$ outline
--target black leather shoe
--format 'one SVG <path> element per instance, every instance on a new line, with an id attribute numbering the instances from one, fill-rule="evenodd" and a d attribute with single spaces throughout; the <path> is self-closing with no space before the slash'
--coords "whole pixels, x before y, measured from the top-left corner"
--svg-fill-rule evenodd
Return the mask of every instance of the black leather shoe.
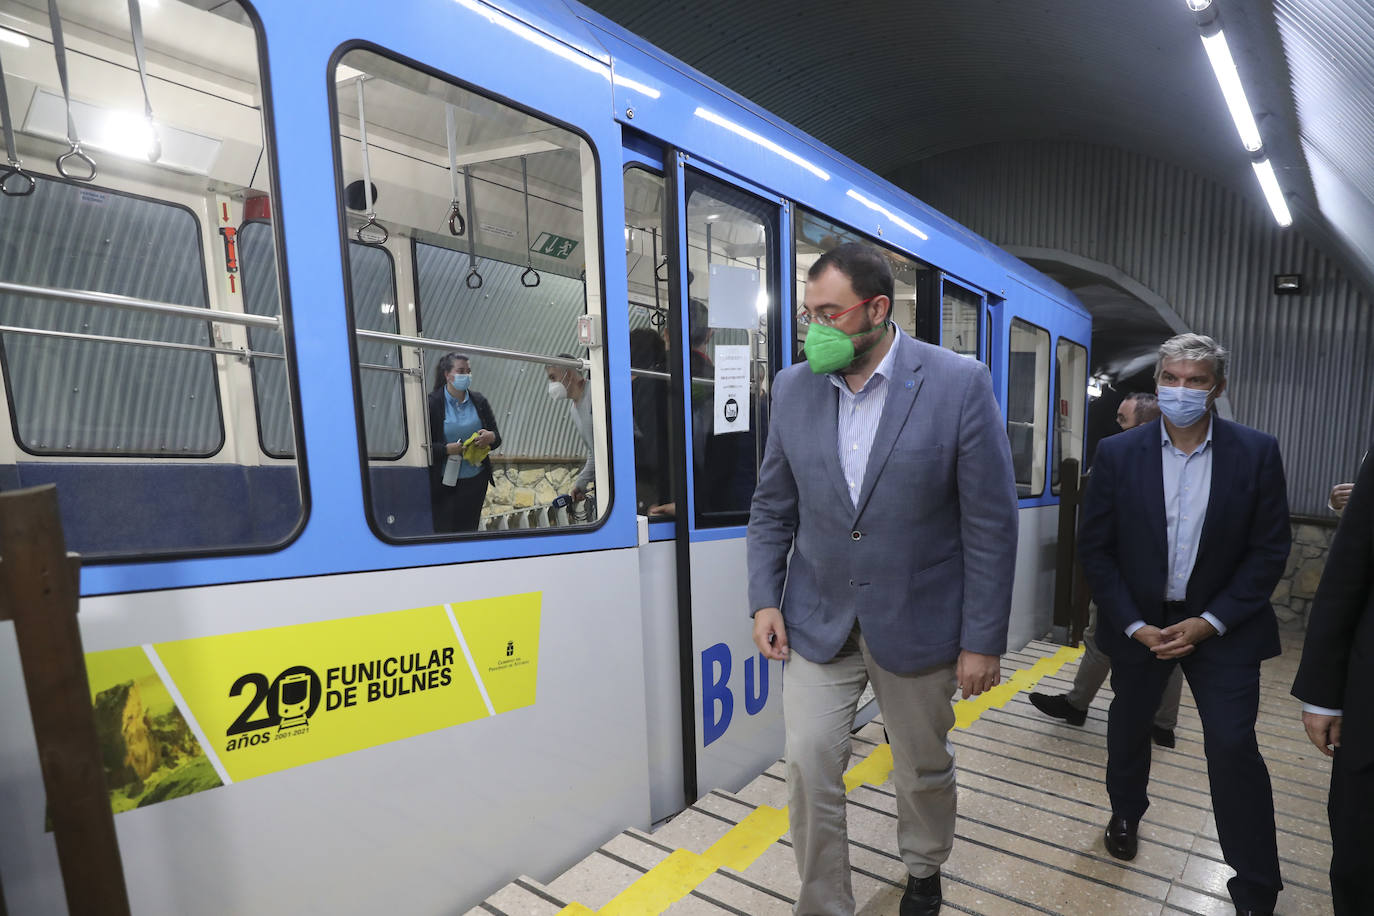
<path id="1" fill-rule="evenodd" d="M 1154 744 L 1163 748 L 1175 748 L 1176 744 L 1176 739 L 1174 729 L 1167 729 L 1156 726 L 1152 726 L 1152 731 L 1151 733 Z"/>
<path id="2" fill-rule="evenodd" d="M 899 916 L 937 916 L 941 908 L 942 898 L 940 872 L 938 871 L 925 878 L 910 876 L 907 886 L 900 903 Z"/>
<path id="3" fill-rule="evenodd" d="M 1115 858 L 1128 861 L 1133 860 L 1137 853 L 1137 832 L 1138 822 L 1132 822 L 1121 816 L 1113 815 L 1106 828 L 1104 839 L 1107 851 Z"/>
<path id="4" fill-rule="evenodd" d="M 1082 726 L 1086 720 L 1086 710 L 1080 710 L 1070 705 L 1064 694 L 1054 695 L 1039 693 L 1030 693 L 1029 698 L 1030 702 L 1042 713 L 1053 718 L 1059 719 L 1075 726 Z"/>

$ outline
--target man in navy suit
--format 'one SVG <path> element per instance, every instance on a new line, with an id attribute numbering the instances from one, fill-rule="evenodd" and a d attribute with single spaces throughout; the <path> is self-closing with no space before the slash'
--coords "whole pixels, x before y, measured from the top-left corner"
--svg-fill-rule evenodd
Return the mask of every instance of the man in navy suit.
<path id="1" fill-rule="evenodd" d="M 1310 740 L 1325 754 L 1333 757 L 1328 812 L 1333 847 L 1330 874 L 1336 916 L 1366 916 L 1374 911 L 1374 774 L 1374 654 L 1374 448 L 1365 457 L 1334 538 L 1312 608 L 1301 663 L 1291 692 L 1303 702 L 1302 719 Z"/>
<path id="2" fill-rule="evenodd" d="M 886 256 L 869 246 L 849 242 L 822 255 L 809 269 L 804 301 L 807 361 L 777 375 L 772 396 L 772 421 L 748 525 L 749 583 L 755 642 L 766 657 L 785 661 L 783 689 L 791 836 L 802 882 L 795 911 L 800 916 L 853 916 L 855 903 L 851 891 L 843 777 L 857 704 L 866 682 L 873 683 L 893 753 L 899 850 L 910 876 L 900 906 L 900 916 L 934 916 L 941 906 L 940 867 L 953 849 L 956 793 L 954 762 L 946 737 L 955 719 L 949 699 L 958 685 L 966 698 L 995 686 L 1006 645 L 1017 537 L 1017 505 L 1009 443 L 984 365 L 907 336 L 890 319 L 894 287 Z"/>
<path id="3" fill-rule="evenodd" d="M 1284 472 L 1274 437 L 1212 415 L 1211 406 L 1225 389 L 1227 351 L 1207 336 L 1183 333 L 1162 344 L 1155 373 L 1162 420 L 1101 441 L 1096 454 L 1080 526 L 1080 558 L 1099 609 L 1098 643 L 1112 657 L 1114 699 L 1109 711 L 1107 785 L 1113 812 L 1104 840 L 1111 855 L 1128 861 L 1136 855 L 1138 823 L 1148 807 L 1151 720 L 1171 670 L 1181 663 L 1201 717 L 1215 819 L 1225 861 L 1237 872 L 1227 885 L 1238 913 L 1271 913 L 1281 888 L 1271 783 L 1253 731 L 1258 713 L 1260 662 L 1280 653 L 1277 623 L 1269 598 L 1284 571 L 1291 539 Z"/>

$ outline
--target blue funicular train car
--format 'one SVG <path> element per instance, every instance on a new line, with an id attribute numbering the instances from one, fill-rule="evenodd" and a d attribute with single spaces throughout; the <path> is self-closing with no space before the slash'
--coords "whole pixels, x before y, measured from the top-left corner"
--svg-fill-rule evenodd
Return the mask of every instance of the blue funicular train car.
<path id="1" fill-rule="evenodd" d="M 0 196 L 0 365 L 9 420 L 0 436 L 0 489 L 56 482 L 68 546 L 82 554 L 80 627 L 125 874 L 136 913 L 178 913 L 459 911 L 521 872 L 549 877 L 626 825 L 649 826 L 713 788 L 738 788 L 781 755 L 780 672 L 752 649 L 745 593 L 744 524 L 766 432 L 769 379 L 798 356 L 797 306 L 807 267 L 836 240 L 867 239 L 889 253 L 897 283 L 896 319 L 908 332 L 987 364 L 1006 417 L 1022 502 L 1013 645 L 1048 630 L 1059 457 L 1082 455 L 1090 318 L 1065 290 L 863 169 L 576 3 L 463 0 L 331 0 L 138 0 L 136 18 L 125 0 L 11 0 L 0 8 L 0 52 L 17 163 Z M 0 873 L 9 914 L 61 912 L 63 893 L 14 637 L 0 630 Z M 477 530 L 449 532 L 432 507 L 448 440 L 429 410 L 442 357 L 461 352 L 500 432 Z"/>

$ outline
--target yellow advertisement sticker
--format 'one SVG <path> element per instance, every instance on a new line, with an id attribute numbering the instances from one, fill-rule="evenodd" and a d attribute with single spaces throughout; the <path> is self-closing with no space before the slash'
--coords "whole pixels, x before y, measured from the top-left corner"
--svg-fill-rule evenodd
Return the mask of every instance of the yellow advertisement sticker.
<path id="1" fill-rule="evenodd" d="M 534 593 L 184 640 L 91 654 L 86 657 L 96 714 L 110 721 L 106 773 L 117 772 L 120 792 L 110 787 L 116 811 L 148 802 L 148 789 L 160 785 L 159 768 L 183 769 L 182 778 L 151 801 L 200 790 L 242 780 L 406 738 L 533 704 L 537 676 L 540 594 Z M 190 733 L 188 717 L 204 741 Z"/>
<path id="2" fill-rule="evenodd" d="M 485 686 L 496 714 L 534 704 L 539 641 L 540 596 L 537 592 L 504 598 L 500 603 L 484 600 L 451 605 L 458 626 L 466 638 L 476 671 Z"/>

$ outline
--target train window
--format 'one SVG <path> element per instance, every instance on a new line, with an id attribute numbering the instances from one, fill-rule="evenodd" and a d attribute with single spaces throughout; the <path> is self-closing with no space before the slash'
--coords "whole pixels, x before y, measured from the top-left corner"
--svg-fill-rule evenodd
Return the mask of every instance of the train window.
<path id="1" fill-rule="evenodd" d="M 1040 496 L 1044 491 L 1047 426 L 1047 409 L 1049 397 L 1049 357 L 1050 339 L 1047 331 L 1018 318 L 1011 321 L 1007 370 L 1007 424 L 1018 496 L 1022 498 Z"/>
<path id="2" fill-rule="evenodd" d="M 596 219 L 596 166 L 590 145 L 572 131 L 373 52 L 356 50 L 344 54 L 335 73 L 338 150 L 352 317 L 356 330 L 367 455 L 399 459 L 368 468 L 369 509 L 374 529 L 387 538 L 407 538 L 593 523 L 609 501 L 603 377 L 595 370 L 602 356 L 578 344 L 578 319 L 601 315 Z M 413 335 L 391 289 L 390 252 L 410 249 L 414 281 Z M 404 436 L 406 402 L 420 415 L 409 445 Z"/>
<path id="3" fill-rule="evenodd" d="M 99 338 L 135 338 L 207 348 L 213 346 L 209 323 L 65 301 L 0 293 L 0 321 L 48 334 L 6 334 L 2 337 L 6 383 L 13 407 L 16 436 L 21 447 L 34 454 L 206 457 L 218 451 L 224 439 L 214 354 L 202 351 L 108 342 Z M 209 309 L 198 226 L 191 212 L 180 207 L 103 190 L 40 178 L 28 198 L 0 197 L 0 277 L 9 282 L 47 288 L 93 291 Z"/>
<path id="4" fill-rule="evenodd" d="M 1060 337 L 1056 346 L 1055 363 L 1056 416 L 1051 469 L 1051 489 L 1054 494 L 1060 493 L 1060 465 L 1063 459 L 1071 458 L 1082 461 L 1084 440 L 1088 361 L 1086 347 Z"/>
<path id="5" fill-rule="evenodd" d="M 942 291 L 941 328 L 941 342 L 943 346 L 961 355 L 978 359 L 979 319 L 982 303 L 982 296 L 945 280 Z"/>
<path id="6" fill-rule="evenodd" d="M 164 0 L 145 33 L 119 3 L 63 5 L 67 58 L 75 60 L 68 104 L 54 61 L 47 10 L 15 4 L 5 27 L 23 39 L 5 51 L 5 76 L 26 91 L 11 95 L 0 119 L 15 128 L 16 153 L 34 184 L 28 196 L 9 196 L 23 178 L 9 179 L 0 206 L 0 353 L 10 419 L 9 430 L 0 435 L 0 488 L 56 483 L 66 543 L 89 561 L 277 547 L 291 536 L 304 515 L 280 328 L 286 322 L 274 269 L 256 271 L 252 296 L 240 290 L 234 227 L 247 221 L 247 202 L 267 198 L 272 182 L 258 36 L 246 11 L 233 1 L 214 6 Z M 275 264 L 278 242 L 270 222 L 249 232 L 257 261 Z M 255 371 L 268 361 L 277 367 L 271 379 Z"/>
<path id="7" fill-rule="evenodd" d="M 768 342 L 768 304 L 777 285 L 775 277 L 778 206 L 690 170 L 685 183 L 688 281 L 688 335 L 691 408 L 689 421 L 696 525 L 700 528 L 746 523 L 766 433 L 759 391 L 772 375 Z M 735 381 L 747 377 L 747 391 Z"/>
<path id="8" fill-rule="evenodd" d="M 804 290 L 808 270 L 821 254 L 845 242 L 857 241 L 874 246 L 883 252 L 890 261 L 894 279 L 893 320 L 911 336 L 918 336 L 918 317 L 933 274 L 929 265 L 892 250 L 855 231 L 802 208 L 797 208 L 794 226 L 795 301 L 799 306 L 804 300 Z M 798 322 L 794 339 L 794 359 L 803 360 L 804 327 Z"/>
<path id="9" fill-rule="evenodd" d="M 637 513 L 663 519 L 672 517 L 670 504 L 675 500 L 672 452 L 675 445 L 669 407 L 670 385 L 666 330 L 669 313 L 667 286 L 667 258 L 664 248 L 664 178 L 639 166 L 625 169 L 627 281 L 629 293 L 629 310 L 632 411 L 634 428 Z"/>

